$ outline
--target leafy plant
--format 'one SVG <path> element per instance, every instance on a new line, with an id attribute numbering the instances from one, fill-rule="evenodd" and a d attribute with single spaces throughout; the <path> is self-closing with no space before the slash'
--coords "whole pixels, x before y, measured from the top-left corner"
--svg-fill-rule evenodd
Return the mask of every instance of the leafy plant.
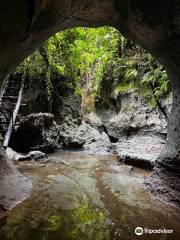
<path id="1" fill-rule="evenodd" d="M 104 214 L 100 211 L 99 210 L 91 209 L 88 205 L 82 204 L 75 210 L 72 216 L 72 221 L 73 219 L 74 226 L 72 230 L 69 235 L 71 239 L 75 239 L 73 240 L 80 239 L 84 239 L 89 240 L 93 239 L 100 240 L 110 240 L 110 236 L 108 226 L 106 223 Z"/>
<path id="2" fill-rule="evenodd" d="M 83 97 L 89 96 L 89 92 L 94 99 L 98 97 L 111 98 L 117 98 L 116 97 L 129 89 L 134 89 L 138 94 L 148 99 L 149 103 L 154 102 L 154 98 L 160 99 L 160 98 L 168 96 L 171 91 L 168 78 L 166 73 L 162 66 L 149 54 L 140 47 L 123 37 L 116 29 L 109 27 L 103 27 L 99 28 L 76 28 L 57 33 L 47 41 L 44 44 L 44 45 L 31 56 L 26 59 L 16 71 L 25 72 L 32 78 L 38 78 L 43 75 L 45 76 L 47 97 L 50 102 L 51 94 L 53 90 L 51 82 L 51 73 L 67 76 L 71 78 L 72 83 L 69 87 L 74 89 L 75 94 L 85 96 Z"/>

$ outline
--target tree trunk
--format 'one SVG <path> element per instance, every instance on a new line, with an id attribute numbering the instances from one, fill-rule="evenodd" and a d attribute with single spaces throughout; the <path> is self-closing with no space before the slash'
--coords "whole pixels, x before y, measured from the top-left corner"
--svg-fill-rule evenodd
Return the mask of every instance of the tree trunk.
<path id="1" fill-rule="evenodd" d="M 4 210 L 13 208 L 14 207 L 20 202 L 27 198 L 30 194 L 32 184 L 30 179 L 19 172 L 13 164 L 8 158 L 1 144 L 0 145 L 0 212 Z M 0 80 L 5 81 L 8 75 L 5 71 L 0 71 Z"/>
<path id="2" fill-rule="evenodd" d="M 51 74 L 51 68 L 49 60 L 47 54 L 45 47 L 41 46 L 41 48 L 39 50 L 40 53 L 43 58 L 44 62 L 46 66 L 46 79 L 45 77 L 46 85 L 47 98 L 48 102 L 48 112 L 51 113 L 52 113 L 52 108 L 53 110 L 52 104 L 53 106 L 52 95 L 52 91 Z"/>

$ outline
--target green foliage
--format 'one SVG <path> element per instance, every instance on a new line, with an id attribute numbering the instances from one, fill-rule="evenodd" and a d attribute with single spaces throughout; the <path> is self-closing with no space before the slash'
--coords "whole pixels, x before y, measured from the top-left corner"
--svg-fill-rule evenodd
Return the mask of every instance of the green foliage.
<path id="1" fill-rule="evenodd" d="M 152 56 L 142 49 L 135 44 L 131 43 L 131 45 L 126 47 L 124 52 L 118 60 L 113 67 L 115 68 L 111 71 L 115 74 L 113 75 L 114 81 L 114 92 L 115 96 L 124 92 L 126 92 L 130 89 L 134 89 L 137 93 L 137 95 L 143 96 L 151 105 L 156 106 L 155 98 L 167 97 L 171 91 L 168 78 L 166 72 L 163 68 L 156 60 L 152 58 Z"/>
<path id="2" fill-rule="evenodd" d="M 46 230 L 51 231 L 57 231 L 61 226 L 62 221 L 61 216 L 57 215 L 53 215 L 49 216 L 49 217 L 47 221 L 48 222 Z"/>
<path id="3" fill-rule="evenodd" d="M 69 87 L 72 88 L 77 95 L 82 95 L 82 89 L 91 92 L 94 98 L 97 96 L 101 97 L 102 93 L 106 95 L 105 97 L 117 97 L 118 95 L 131 89 L 135 89 L 138 95 L 140 94 L 148 99 L 152 103 L 154 97 L 160 98 L 166 96 L 170 93 L 170 87 L 166 72 L 160 64 L 152 58 L 152 56 L 135 44 L 125 38 L 116 30 L 110 27 L 103 27 L 99 28 L 76 28 L 67 30 L 56 34 L 44 43 L 43 47 L 51 72 L 62 75 L 69 76 L 73 82 Z M 47 70 L 47 63 L 42 55 L 41 50 L 37 50 L 33 55 L 27 58 L 17 70 L 18 71 L 25 72 L 33 78 L 37 78 L 48 73 Z M 47 87 L 48 96 L 51 96 L 52 86 L 48 82 Z M 47 77 L 47 81 L 51 78 Z"/>
<path id="4" fill-rule="evenodd" d="M 155 96 L 157 97 L 161 97 L 165 94 L 169 92 L 170 87 L 169 85 L 169 81 L 166 73 L 161 66 L 155 69 L 154 69 L 151 67 L 149 72 L 148 72 L 144 75 L 142 80 L 141 83 L 144 84 L 153 84 L 154 87 L 155 85 Z"/>
<path id="5" fill-rule="evenodd" d="M 100 209 L 96 209 L 89 206 L 88 204 L 82 203 L 75 209 L 71 211 L 58 213 L 60 211 L 51 212 L 51 210 L 44 208 L 37 207 L 36 211 L 32 210 L 32 205 L 24 208 L 17 209 L 9 219 L 8 217 L 8 222 L 2 228 L 3 232 L 1 234 L 3 240 L 10 240 L 19 239 L 23 240 L 27 239 L 38 240 L 59 239 L 80 240 L 110 240 L 111 227 L 104 214 Z"/>
<path id="6" fill-rule="evenodd" d="M 35 51 L 31 56 L 24 60 L 24 62 L 15 70 L 18 72 L 25 73 L 27 74 L 33 78 L 39 78 L 45 70 L 45 66 L 43 62 L 43 59 L 39 52 L 40 51 Z"/>
<path id="7" fill-rule="evenodd" d="M 101 211 L 89 208 L 89 206 L 84 204 L 82 204 L 75 210 L 72 216 L 73 223 L 74 226 L 72 230 L 69 235 L 72 240 L 80 239 L 93 240 L 91 239 L 102 240 L 109 240 L 110 238 L 109 230 L 105 220 L 105 216 L 104 215 Z"/>

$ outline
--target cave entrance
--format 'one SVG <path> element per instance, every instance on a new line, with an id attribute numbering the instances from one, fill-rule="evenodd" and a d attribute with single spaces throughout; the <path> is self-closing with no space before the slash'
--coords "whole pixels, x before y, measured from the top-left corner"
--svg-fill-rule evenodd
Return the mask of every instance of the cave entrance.
<path id="1" fill-rule="evenodd" d="M 141 137 L 144 135 L 153 135 L 157 141 L 165 141 L 159 137 L 166 134 L 166 125 L 167 109 L 162 104 L 169 96 L 171 91 L 167 75 L 163 67 L 147 52 L 136 44 L 122 36 L 119 31 L 114 28 L 108 26 L 97 28 L 87 28 L 83 27 L 75 28 L 59 32 L 50 38 L 37 50 L 20 65 L 10 79 L 24 79 L 24 95 L 21 108 L 20 115 L 26 116 L 32 113 L 46 112 L 51 113 L 55 116 L 55 120 L 64 131 L 60 130 L 60 137 L 59 144 L 66 148 L 84 148 L 86 141 L 99 144 L 102 132 L 113 145 L 113 149 L 118 141 L 127 142 L 130 138 L 133 143 L 132 137 L 140 135 L 141 140 L 138 144 L 146 140 Z M 31 125 L 28 121 L 20 126 L 15 125 L 16 130 L 11 139 L 10 146 L 18 152 L 28 152 L 34 149 L 38 149 L 38 145 L 43 145 L 43 135 L 41 127 Z M 81 140 L 78 135 L 79 125 L 83 125 L 87 131 L 94 131 L 91 137 L 84 133 Z M 49 152 L 53 147 L 41 148 L 40 149 Z M 146 146 L 141 148 L 147 148 L 146 154 L 152 151 Z M 135 148 L 135 145 L 128 147 Z M 160 150 L 156 149 L 158 154 Z M 47 128 L 44 123 L 44 128 Z M 147 140 L 150 143 L 149 137 Z"/>
<path id="2" fill-rule="evenodd" d="M 116 27 L 121 32 L 128 38 L 133 40 L 146 49 L 163 64 L 168 74 L 171 83 L 173 95 L 173 104 L 170 118 L 168 122 L 168 131 L 166 144 L 158 160 L 156 168 L 156 175 L 158 175 L 158 181 L 155 181 L 156 188 L 163 182 L 162 186 L 167 184 L 166 178 L 163 178 L 163 173 L 157 169 L 165 168 L 167 172 L 165 176 L 172 176 L 179 182 L 178 174 L 180 166 L 179 156 L 180 142 L 180 132 L 179 128 L 180 122 L 180 83 L 179 79 L 180 73 L 179 61 L 180 57 L 180 32 L 179 17 L 180 3 L 176 1 L 168 1 L 164 3 L 163 1 L 147 1 L 143 2 L 135 1 L 117 1 L 107 0 L 105 1 L 95 0 L 93 1 L 20 1 L 14 3 L 10 3 L 2 1 L 0 4 L 1 17 L 0 34 L 0 47 L 1 51 L 0 62 L 0 79 L 1 83 L 9 74 L 22 60 L 39 47 L 42 42 L 54 33 L 67 28 L 78 26 L 90 26 L 95 27 L 108 25 Z M 180 196 L 175 194 L 167 193 L 165 198 L 175 198 L 172 196 Z M 173 189 L 178 189 L 177 184 L 173 185 Z M 162 188 L 161 193 L 169 192 Z M 168 187 L 172 189 L 171 183 Z M 175 201 L 179 202 L 178 197 Z"/>

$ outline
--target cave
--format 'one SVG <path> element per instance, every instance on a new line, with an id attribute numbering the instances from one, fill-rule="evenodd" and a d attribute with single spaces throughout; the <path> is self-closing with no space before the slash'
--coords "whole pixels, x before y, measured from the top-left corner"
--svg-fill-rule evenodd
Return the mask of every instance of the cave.
<path id="1" fill-rule="evenodd" d="M 42 42 L 55 33 L 64 29 L 82 26 L 87 27 L 112 26 L 119 30 L 124 36 L 140 45 L 155 57 L 165 68 L 169 77 L 173 93 L 173 105 L 168 125 L 167 141 L 158 159 L 152 176 L 147 180 L 146 185 L 147 189 L 165 201 L 169 201 L 175 205 L 180 206 L 180 180 L 179 176 L 180 168 L 180 131 L 179 127 L 180 123 L 180 66 L 180 2 L 176 0 L 167 1 L 157 0 L 137 1 L 139 0 L 104 0 L 106 1 L 98 0 L 69 1 L 57 0 L 41 0 L 27 1 L 19 0 L 14 2 L 2 0 L 0 4 L 0 82 L 1 86 L 13 70 L 29 55 L 42 44 Z M 1 169 L 0 174 L 3 176 L 9 174 L 9 170 L 12 166 L 7 163 L 3 154 L 1 154 Z"/>

